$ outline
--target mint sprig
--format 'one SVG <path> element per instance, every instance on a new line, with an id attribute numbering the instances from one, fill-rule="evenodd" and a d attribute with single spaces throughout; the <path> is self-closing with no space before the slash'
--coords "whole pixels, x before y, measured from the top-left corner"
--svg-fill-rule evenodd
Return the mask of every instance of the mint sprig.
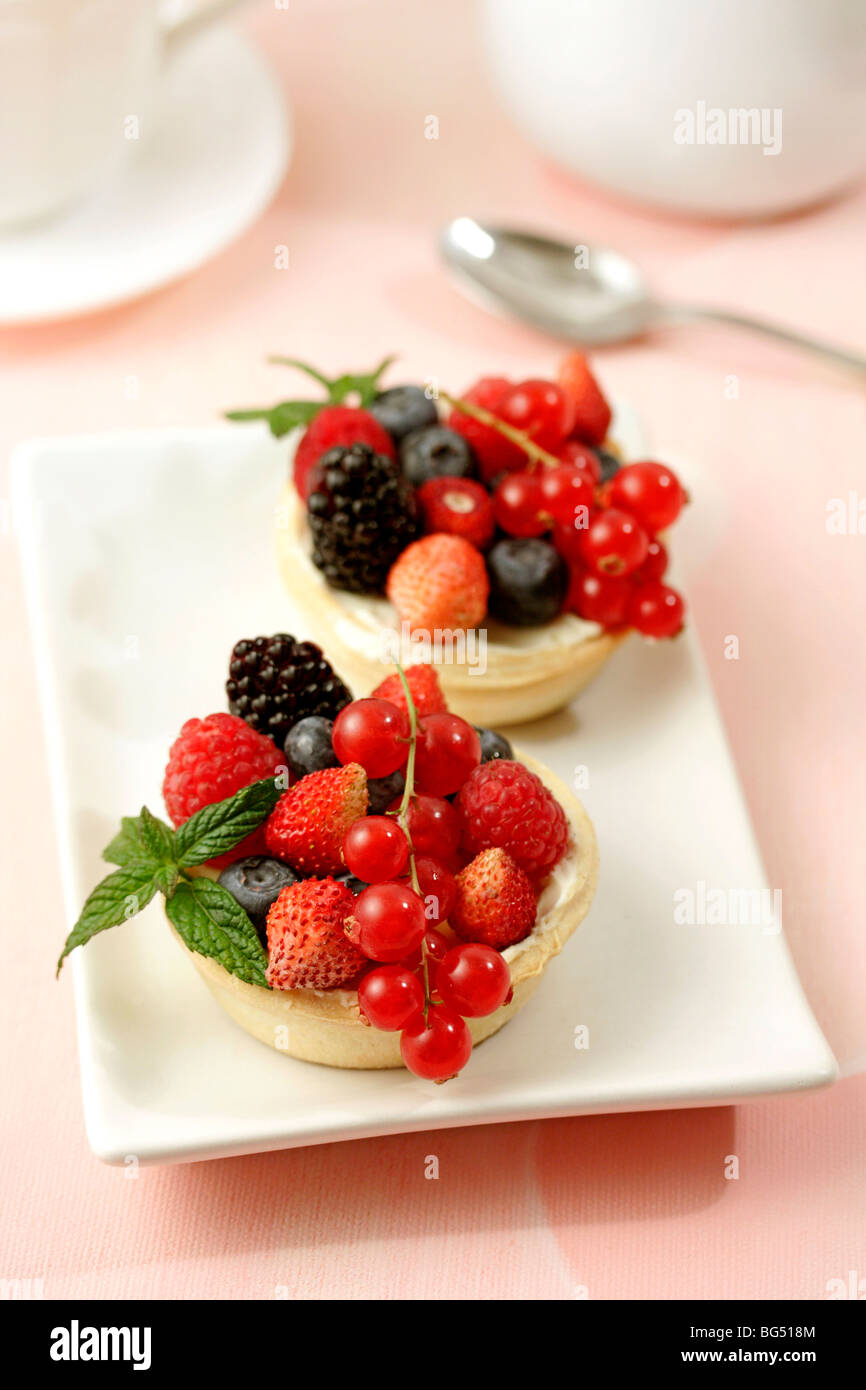
<path id="1" fill-rule="evenodd" d="M 233 848 L 265 820 L 284 791 L 279 778 L 268 778 L 254 783 L 222 801 L 203 808 L 175 831 L 144 807 L 138 817 L 123 817 L 120 830 L 103 852 L 103 859 L 120 866 L 93 889 L 66 941 L 57 964 L 58 975 L 68 954 L 102 931 L 121 924 L 144 909 L 158 891 L 164 895 L 168 917 L 188 948 L 214 959 L 245 982 L 266 986 L 267 955 L 247 914 L 222 886 L 207 878 L 191 876 L 187 871 Z"/>
<path id="2" fill-rule="evenodd" d="M 267 987 L 266 970 L 268 958 L 247 914 L 221 884 L 204 877 L 180 882 L 174 895 L 166 903 L 166 913 L 180 936 L 191 950 L 216 960 L 227 970 L 249 983 Z"/>
<path id="3" fill-rule="evenodd" d="M 349 397 L 355 396 L 359 405 L 365 408 L 371 404 L 380 389 L 380 377 L 395 358 L 388 356 L 370 373 L 344 374 L 332 379 L 309 364 L 298 359 L 273 356 L 267 360 L 273 364 L 294 367 L 320 384 L 326 391 L 326 398 L 318 400 L 294 399 L 283 401 L 272 407 L 238 409 L 226 412 L 226 418 L 236 422 L 265 420 L 274 436 L 279 438 L 301 425 L 306 426 L 326 406 L 345 403 Z"/>

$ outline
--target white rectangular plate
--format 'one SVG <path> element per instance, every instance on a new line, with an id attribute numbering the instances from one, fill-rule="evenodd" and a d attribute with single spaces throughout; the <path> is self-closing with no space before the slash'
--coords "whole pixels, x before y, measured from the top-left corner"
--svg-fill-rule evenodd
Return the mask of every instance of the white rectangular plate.
<path id="1" fill-rule="evenodd" d="M 264 1048 L 224 1016 L 170 936 L 159 905 L 72 956 L 87 1131 L 95 1154 L 107 1161 L 183 1161 L 402 1131 L 581 1113 L 726 1103 L 766 1093 L 818 1086 L 834 1079 L 837 1066 L 805 1000 L 782 935 L 757 925 L 676 925 L 673 896 L 682 889 L 758 890 L 766 881 L 696 641 L 688 636 L 672 644 L 629 643 L 574 709 L 518 731 L 519 744 L 569 781 L 580 771 L 581 795 L 595 823 L 601 850 L 601 882 L 593 909 L 522 1014 L 475 1053 L 464 1075 L 440 1088 L 401 1072 L 345 1072 L 299 1062 Z M 286 629 L 315 639 L 280 589 L 270 542 L 273 509 L 285 467 L 285 449 L 257 429 L 222 428 L 38 441 L 17 451 L 14 499 L 42 690 L 68 920 L 43 924 L 47 970 L 92 883 L 107 869 L 99 857 L 121 815 L 161 806 L 160 784 L 168 746 L 186 718 L 223 709 L 227 655 L 237 638 Z"/>

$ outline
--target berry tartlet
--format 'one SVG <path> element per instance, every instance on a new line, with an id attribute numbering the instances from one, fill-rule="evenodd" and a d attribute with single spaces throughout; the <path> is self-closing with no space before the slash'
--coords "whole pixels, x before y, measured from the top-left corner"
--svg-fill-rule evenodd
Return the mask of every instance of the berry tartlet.
<path id="1" fill-rule="evenodd" d="M 593 826 L 573 794 L 545 768 L 516 752 L 502 735 L 450 713 L 434 666 L 419 665 L 385 678 L 369 696 L 355 700 L 316 646 L 279 634 L 237 642 L 229 660 L 228 711 L 186 721 L 170 750 L 162 791 L 171 826 L 147 810 L 125 820 L 102 856 L 117 868 L 92 891 L 64 947 L 57 970 L 70 951 L 135 914 L 161 891 L 171 931 L 225 1012 L 258 1040 L 301 1060 L 354 1069 L 406 1067 L 420 1077 L 440 1083 L 459 1073 L 476 1044 L 500 1029 L 534 993 L 544 970 L 589 910 L 597 882 L 598 858 Z"/>
<path id="2" fill-rule="evenodd" d="M 276 510 L 276 542 L 283 581 L 341 672 L 360 689 L 374 684 L 384 659 L 434 662 L 452 710 L 477 723 L 521 723 L 562 707 L 591 680 L 631 630 L 653 639 L 674 637 L 683 627 L 684 605 L 678 593 L 663 582 L 667 564 L 665 537 L 687 498 L 673 470 L 651 459 L 625 463 L 610 434 L 611 410 L 583 355 L 571 353 L 561 365 L 557 381 L 481 378 L 460 398 L 414 384 L 380 389 L 388 359 L 372 374 L 331 379 L 297 361 L 289 364 L 309 373 L 328 393 L 322 401 L 292 400 L 266 410 L 230 411 L 234 420 L 265 419 L 276 436 L 290 435 L 291 474 Z"/>

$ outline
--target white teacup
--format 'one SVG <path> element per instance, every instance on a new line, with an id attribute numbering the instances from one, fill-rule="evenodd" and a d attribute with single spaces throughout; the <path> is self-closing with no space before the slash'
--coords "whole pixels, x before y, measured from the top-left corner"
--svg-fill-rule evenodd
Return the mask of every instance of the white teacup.
<path id="1" fill-rule="evenodd" d="M 761 216 L 791 210 L 833 194 L 866 171 L 866 3 L 862 0 L 531 0 L 483 0 L 484 47 L 506 104 L 521 127 L 551 157 L 574 172 L 638 198 L 689 212 L 726 216 Z"/>
<path id="2" fill-rule="evenodd" d="M 156 116 L 165 35 L 179 35 L 231 7 L 227 0 L 216 0 L 169 22 L 160 0 L 0 0 L 0 226 L 31 222 L 61 210 L 102 183 L 148 135 Z"/>

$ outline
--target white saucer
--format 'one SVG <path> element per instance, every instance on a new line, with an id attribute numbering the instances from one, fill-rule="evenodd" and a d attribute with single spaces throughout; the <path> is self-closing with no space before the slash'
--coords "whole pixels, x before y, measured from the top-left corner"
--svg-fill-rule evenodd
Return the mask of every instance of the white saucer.
<path id="1" fill-rule="evenodd" d="M 171 57 L 164 72 L 160 128 L 110 184 L 63 216 L 24 231 L 0 235 L 0 324 L 18 324 L 71 317 L 141 296 L 196 269 L 242 233 L 263 211 L 279 186 L 290 157 L 290 126 L 283 93 L 260 55 L 235 28 L 221 25 L 185 42 Z"/>

